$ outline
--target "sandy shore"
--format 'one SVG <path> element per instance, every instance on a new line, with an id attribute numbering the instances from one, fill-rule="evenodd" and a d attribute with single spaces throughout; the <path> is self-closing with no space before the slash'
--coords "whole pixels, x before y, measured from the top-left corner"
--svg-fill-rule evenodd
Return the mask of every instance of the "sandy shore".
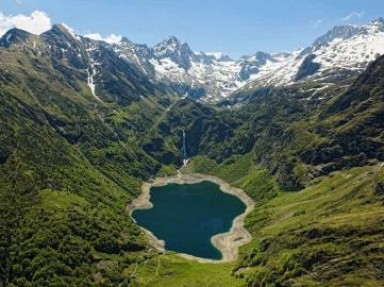
<path id="1" fill-rule="evenodd" d="M 236 260 L 238 256 L 238 248 L 243 245 L 250 242 L 252 238 L 248 231 L 244 227 L 244 218 L 254 209 L 254 202 L 243 190 L 232 187 L 227 183 L 221 179 L 214 176 L 199 174 L 181 174 L 171 177 L 157 178 L 150 182 L 143 183 L 142 192 L 139 197 L 134 200 L 128 207 L 131 214 L 136 209 L 149 209 L 153 206 L 150 200 L 150 188 L 153 186 L 163 186 L 169 183 L 186 184 L 192 184 L 204 181 L 210 181 L 217 184 L 223 192 L 234 195 L 244 202 L 246 206 L 245 212 L 234 219 L 232 227 L 229 232 L 216 235 L 211 238 L 211 242 L 216 248 L 220 250 L 223 255 L 222 260 L 214 260 L 197 257 L 186 254 L 179 254 L 186 258 L 196 260 L 200 262 L 218 263 Z M 149 238 L 151 245 L 160 251 L 164 251 L 165 242 L 158 239 L 149 231 L 143 228 L 142 228 Z"/>

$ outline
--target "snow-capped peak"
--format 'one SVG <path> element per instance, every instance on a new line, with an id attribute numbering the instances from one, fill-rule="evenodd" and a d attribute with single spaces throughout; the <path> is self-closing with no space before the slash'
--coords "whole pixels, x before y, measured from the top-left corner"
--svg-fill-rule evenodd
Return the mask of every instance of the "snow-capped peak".
<path id="1" fill-rule="evenodd" d="M 377 32 L 384 32 L 384 19 L 380 17 L 380 18 L 377 19 L 368 24 L 366 27 L 367 30 L 372 33 Z"/>
<path id="2" fill-rule="evenodd" d="M 257 52 L 249 56 L 244 56 L 237 60 L 233 60 L 221 52 L 193 52 L 187 43 L 182 42 L 173 35 L 153 47 L 135 44 L 120 36 L 114 35 L 107 37 L 103 37 L 99 34 L 85 35 L 92 39 L 113 44 L 112 49 L 123 59 L 137 66 L 137 68 L 150 77 L 162 82 L 167 82 L 177 87 L 179 93 L 188 94 L 192 97 L 210 101 L 216 101 L 224 98 L 247 85 L 260 87 L 267 86 L 288 85 L 309 80 L 320 81 L 331 83 L 359 73 L 372 61 L 379 55 L 384 54 L 384 20 L 380 18 L 365 25 L 358 26 L 352 25 L 336 26 L 317 39 L 309 47 L 289 52 L 273 53 Z"/>
<path id="3" fill-rule="evenodd" d="M 65 28 L 72 37 L 78 40 L 80 40 L 80 37 L 73 28 L 64 23 L 60 24 Z"/>
<path id="4" fill-rule="evenodd" d="M 366 25 L 358 26 L 347 25 L 343 26 L 336 26 L 314 41 L 309 47 L 291 52 L 269 53 L 259 51 L 249 56 L 244 56 L 237 60 L 233 60 L 222 52 L 193 52 L 187 43 L 182 42 L 173 35 L 153 47 L 133 43 L 126 38 L 115 34 L 105 37 L 98 34 L 89 34 L 84 36 L 97 41 L 103 41 L 111 45 L 107 45 L 87 40 L 87 45 L 95 46 L 102 45 L 118 54 L 120 58 L 130 63 L 152 80 L 168 83 L 179 94 L 187 94 L 193 97 L 208 101 L 217 101 L 227 97 L 245 86 L 258 87 L 297 84 L 308 80 L 334 82 L 359 73 L 372 61 L 379 55 L 384 54 L 384 20 L 380 18 Z M 65 25 L 55 25 L 50 31 L 42 36 L 54 39 L 62 35 L 66 36 L 71 45 L 76 45 L 77 41 L 70 42 L 72 37 L 81 41 L 86 40 L 78 35 L 74 30 Z M 4 45 L 10 41 L 10 39 L 3 39 Z"/>
<path id="5" fill-rule="evenodd" d="M 171 35 L 173 36 L 169 36 L 165 41 L 162 41 L 168 44 L 174 45 L 177 46 L 175 45 L 180 45 L 182 44 L 180 40 L 175 36 Z"/>
<path id="6" fill-rule="evenodd" d="M 371 22 L 371 24 L 378 25 L 384 25 L 384 18 L 382 17 L 380 17 L 376 19 Z"/>
<path id="7" fill-rule="evenodd" d="M 254 87 L 259 87 L 267 85 L 287 85 L 307 81 L 315 81 L 329 83 L 333 83 L 351 76 L 357 75 L 367 67 L 369 63 L 376 59 L 380 55 L 384 55 L 384 23 L 383 19 L 378 19 L 368 24 L 359 26 L 351 25 L 335 27 L 322 36 L 315 40 L 313 44 L 292 57 L 288 57 L 283 63 L 270 73 L 258 78 L 258 79 L 250 85 Z"/>
<path id="8" fill-rule="evenodd" d="M 184 52 L 192 53 L 187 43 L 182 42 L 177 38 L 174 36 L 170 36 L 165 40 L 161 42 L 153 47 L 155 53 L 159 55 L 160 57 L 164 55 L 168 55 L 172 53 L 179 52 L 179 53 Z"/>
<path id="9" fill-rule="evenodd" d="M 351 25 L 344 25 L 342 26 L 336 26 L 327 32 L 327 33 L 320 37 L 315 40 L 312 46 L 315 47 L 319 47 L 321 46 L 329 43 L 335 39 L 340 39 L 344 40 L 350 38 L 364 30 L 364 27 L 357 26 Z"/>

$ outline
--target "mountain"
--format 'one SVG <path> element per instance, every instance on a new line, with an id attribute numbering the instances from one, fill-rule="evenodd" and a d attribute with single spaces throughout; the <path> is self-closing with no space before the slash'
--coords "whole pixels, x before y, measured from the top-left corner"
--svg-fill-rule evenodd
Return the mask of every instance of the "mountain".
<path id="1" fill-rule="evenodd" d="M 215 103 L 224 100 L 228 101 L 252 90 L 268 86 L 275 87 L 315 82 L 325 88 L 341 81 L 357 76 L 375 59 L 384 53 L 384 20 L 380 18 L 366 25 L 360 26 L 336 26 L 325 34 L 314 41 L 309 47 L 290 52 L 274 53 L 257 52 L 249 56 L 244 56 L 236 61 L 221 53 L 195 52 L 187 44 L 172 36 L 153 47 L 133 43 L 126 38 L 108 43 L 94 40 L 76 35 L 67 27 L 62 26 L 62 30 L 66 30 L 67 42 L 75 47 L 81 44 L 82 48 L 75 51 L 64 43 L 56 53 L 87 50 L 84 56 L 90 58 L 87 80 L 93 94 L 97 95 L 98 83 L 102 83 L 115 88 L 102 96 L 111 100 L 117 92 L 127 89 L 132 97 L 133 91 L 143 93 L 154 92 L 154 86 L 165 85 L 169 92 L 181 97 L 188 96 L 199 101 Z M 118 80 L 101 72 L 101 66 L 98 57 L 102 54 L 106 62 L 108 57 L 119 58 L 124 71 L 119 71 L 126 76 L 131 75 L 133 79 L 130 84 L 125 82 L 122 77 Z M 9 45 L 14 41 L 27 40 L 20 29 L 17 36 L 14 30 L 2 37 L 2 45 Z M 145 86 L 147 90 L 132 88 L 140 77 L 149 82 L 140 86 Z M 80 60 L 72 55 L 71 60 L 76 61 Z M 50 43 L 51 47 L 56 47 L 55 43 Z M 106 91 L 105 86 L 99 91 Z M 106 79 L 99 78 L 102 74 Z M 14 34 L 14 38 L 9 37 Z"/>
<path id="2" fill-rule="evenodd" d="M 64 25 L 54 25 L 52 29 L 38 36 L 13 28 L 0 39 L 0 182 L 0 286 L 72 286 L 90 286 L 108 281 L 128 285 L 131 279 L 116 278 L 117 270 L 98 278 L 97 265 L 115 254 L 147 251 L 147 244 L 138 227 L 134 225 L 125 209 L 128 202 L 140 192 L 141 182 L 160 171 L 161 165 L 143 151 L 135 137 L 140 137 L 160 114 L 165 111 L 170 100 L 161 86 L 156 86 L 133 66 L 121 59 L 103 43 L 99 43 L 73 35 Z M 90 87 L 89 74 L 93 76 L 96 86 L 94 93 Z"/>
<path id="3" fill-rule="evenodd" d="M 190 100 L 184 100 L 176 104 L 159 125 L 158 133 L 152 137 L 144 150 L 160 161 L 162 154 L 173 152 L 163 144 L 155 145 L 154 141 L 167 143 L 177 141 L 170 146 L 180 146 L 178 135 L 184 130 L 187 135 L 187 147 L 190 156 L 203 155 L 220 164 L 233 155 L 255 152 L 254 162 L 268 170 L 284 190 L 300 190 L 315 178 L 340 169 L 345 166 L 357 166 L 367 164 L 370 160 L 383 161 L 382 124 L 380 120 L 383 110 L 381 87 L 383 84 L 380 75 L 384 66 L 382 62 L 384 58 L 380 58 L 372 64 L 356 79 L 347 85 L 317 90 L 317 96 L 313 98 L 313 91 L 300 90 L 297 86 L 291 86 L 265 90 L 261 93 L 255 90 L 246 104 L 234 109 L 219 111 L 207 108 Z"/>
<path id="4" fill-rule="evenodd" d="M 283 86 L 311 82 L 321 84 L 324 88 L 339 82 L 358 75 L 374 60 L 384 53 L 384 20 L 380 18 L 366 25 L 360 26 L 336 26 L 325 34 L 314 41 L 312 45 L 304 49 L 294 57 L 289 58 L 274 69 L 246 86 L 243 90 L 251 90 L 266 86 Z"/>
<path id="5" fill-rule="evenodd" d="M 223 91 L 229 93 L 234 90 L 225 86 L 228 79 L 234 77 L 233 73 L 229 70 L 223 70 L 224 65 L 230 67 L 235 65 L 226 57 L 217 59 L 214 55 L 210 55 L 203 53 L 194 53 L 186 43 L 181 43 L 176 37 L 170 37 L 152 48 L 145 45 L 137 45 L 127 41 L 123 41 L 113 48 L 122 58 L 134 64 L 144 73 L 150 77 L 155 81 L 167 82 L 167 84 L 173 88 L 173 91 L 181 96 L 188 95 L 193 98 L 198 99 Z"/>
<path id="6" fill-rule="evenodd" d="M 189 99 L 179 100 L 157 124 L 156 133 L 147 139 L 145 150 L 154 157 L 160 159 L 166 154 L 172 154 L 174 146 L 180 146 L 180 134 L 185 130 L 187 150 L 191 158 L 185 171 L 217 175 L 233 185 L 243 189 L 256 201 L 257 208 L 247 219 L 247 228 L 252 233 L 254 241 L 243 248 L 241 257 L 233 271 L 237 278 L 246 278 L 246 286 L 333 286 L 364 285 L 368 276 L 372 286 L 381 286 L 383 282 L 382 267 L 383 258 L 380 245 L 383 238 L 383 182 L 384 122 L 383 87 L 384 56 L 381 56 L 348 85 L 336 85 L 332 88 L 316 91 L 321 99 L 310 99 L 312 92 L 302 91 L 295 85 L 266 90 L 264 94 L 254 93 L 246 104 L 234 109 L 217 110 Z M 366 262 L 376 262 L 367 268 Z"/>
<path id="7" fill-rule="evenodd" d="M 221 53 L 199 52 L 193 52 L 187 43 L 181 43 L 176 37 L 171 37 L 166 40 L 156 45 L 152 48 L 145 45 L 138 45 L 125 41 L 115 45 L 114 50 L 118 52 L 123 58 L 139 67 L 144 73 L 158 81 L 167 82 L 177 94 L 184 96 L 185 95 L 198 100 L 209 102 L 214 102 L 227 97 L 253 79 L 259 75 L 264 74 L 271 70 L 274 66 L 290 57 L 290 53 L 281 53 L 272 55 L 262 52 L 257 52 L 255 55 L 242 57 L 240 60 L 236 61 Z"/>
<path id="8" fill-rule="evenodd" d="M 351 38 L 356 35 L 365 30 L 364 27 L 354 26 L 350 25 L 347 25 L 343 26 L 336 26 L 329 31 L 324 35 L 315 40 L 313 44 L 312 43 L 312 47 L 320 48 L 321 46 L 325 46 L 329 44 L 331 42 L 336 39 L 340 39 L 345 40 Z"/>
<path id="9" fill-rule="evenodd" d="M 384 55 L 379 57 L 349 76 L 347 71 L 357 63 L 352 62 L 336 76 L 316 60 L 324 56 L 318 51 L 327 51 L 336 44 L 354 55 L 345 44 L 364 40 L 365 49 L 374 49 L 368 40 L 380 41 L 383 20 L 378 20 L 360 29 L 337 28 L 308 50 L 273 54 L 259 52 L 235 61 L 220 53 L 197 53 L 173 36 L 154 47 L 134 44 L 125 38 L 111 44 L 80 36 L 64 25 L 56 25 L 39 36 L 16 29 L 9 30 L 0 41 L 0 286 L 273 286 L 382 286 L 384 281 L 383 224 L 384 176 L 383 91 Z M 223 264 L 202 264 L 168 252 L 159 252 L 131 218 L 127 205 L 140 194 L 142 184 L 152 178 L 178 174 L 182 161 L 181 148 L 183 132 L 189 161 L 183 172 L 197 172 L 219 176 L 233 186 L 243 189 L 255 202 L 256 207 L 245 220 L 245 226 L 252 235 L 252 242 L 242 247 L 237 261 Z M 203 102 L 228 96 L 246 81 L 261 81 L 265 77 L 278 75 L 278 68 L 289 62 L 296 62 L 288 85 L 265 86 L 247 91 L 247 102 L 232 108 L 220 107 Z M 319 72 L 334 84 L 318 79 Z"/>
<path id="10" fill-rule="evenodd" d="M 198 100 L 208 102 L 217 102 L 224 99 L 228 99 L 232 94 L 254 89 L 259 87 L 289 85 L 311 81 L 331 85 L 336 82 L 358 75 L 366 68 L 368 64 L 384 52 L 383 44 L 384 38 L 383 20 L 379 19 L 363 26 L 336 26 L 325 34 L 314 41 L 309 47 L 291 52 L 269 54 L 264 52 L 258 52 L 250 56 L 244 56 L 237 60 L 233 60 L 221 53 L 193 52 L 187 43 L 183 43 L 173 36 L 151 48 L 145 45 L 137 45 L 126 40 L 116 44 L 113 49 L 123 58 L 135 65 L 144 73 L 155 80 L 168 83 L 172 87 L 174 92 L 182 96 L 186 95 Z"/>
<path id="11" fill-rule="evenodd" d="M 15 28 L 10 30 L 1 37 L 0 42 L 0 46 L 8 48 L 13 45 L 18 44 L 30 42 L 35 38 L 35 36 L 25 31 Z"/>

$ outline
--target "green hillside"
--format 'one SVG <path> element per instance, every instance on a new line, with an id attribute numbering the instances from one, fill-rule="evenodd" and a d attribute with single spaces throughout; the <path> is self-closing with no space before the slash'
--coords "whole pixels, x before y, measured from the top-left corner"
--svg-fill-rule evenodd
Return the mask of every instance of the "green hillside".
<path id="1" fill-rule="evenodd" d="M 39 37 L 16 29 L 10 31 L 16 41 L 0 49 L 0 286 L 384 286 L 384 170 L 382 166 L 384 159 L 384 57 L 379 58 L 357 79 L 351 78 L 339 86 L 322 91 L 323 101 L 310 100 L 300 86 L 272 89 L 265 92 L 247 91 L 250 101 L 230 109 L 200 103 L 174 95 L 165 84 L 149 81 L 143 73 L 101 45 L 96 55 L 91 55 L 86 42 L 75 41 L 60 24 Z M 182 258 L 172 253 L 162 254 L 153 249 L 144 235 L 130 217 L 126 206 L 140 193 L 141 184 L 152 177 L 175 174 L 181 163 L 182 133 L 185 129 L 189 165 L 182 171 L 213 174 L 244 190 L 256 202 L 256 209 L 246 218 L 246 227 L 253 236 L 252 242 L 241 248 L 237 262 L 222 264 L 204 264 Z M 97 56 L 103 65 L 95 98 L 87 85 L 87 66 Z M 73 51 L 63 53 L 60 46 L 70 40 Z M 38 55 L 31 48 L 31 42 L 42 49 Z"/>

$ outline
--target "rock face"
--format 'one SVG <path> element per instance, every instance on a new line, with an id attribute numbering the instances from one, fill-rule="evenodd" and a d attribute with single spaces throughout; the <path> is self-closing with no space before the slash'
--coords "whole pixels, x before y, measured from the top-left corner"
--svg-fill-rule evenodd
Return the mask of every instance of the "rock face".
<path id="1" fill-rule="evenodd" d="M 240 80 L 245 81 L 250 80 L 251 76 L 259 73 L 261 67 L 267 65 L 268 61 L 273 62 L 277 62 L 277 60 L 270 54 L 263 52 L 258 52 L 253 56 L 245 56 L 241 58 L 239 65 L 240 65 L 239 78 Z"/>
<path id="2" fill-rule="evenodd" d="M 98 90 L 98 83 L 102 82 L 101 78 L 104 63 L 100 62 L 98 56 L 102 54 L 105 60 L 109 57 L 109 63 L 116 62 L 119 67 L 124 66 L 123 73 L 128 72 L 136 79 L 145 77 L 148 84 L 144 85 L 150 87 L 151 83 L 160 82 L 169 88 L 168 92 L 183 96 L 187 96 L 205 102 L 217 102 L 230 97 L 240 91 L 264 87 L 277 87 L 305 83 L 309 81 L 332 85 L 353 76 L 359 75 L 368 65 L 372 61 L 384 53 L 384 22 L 382 18 L 362 26 L 336 26 L 324 35 L 315 40 L 309 47 L 295 51 L 269 54 L 264 52 L 260 52 L 234 60 L 222 53 L 204 52 L 194 52 L 189 45 L 172 36 L 153 47 L 133 43 L 124 37 L 118 41 L 108 43 L 89 39 L 75 34 L 67 27 L 63 25 L 54 25 L 52 29 L 39 36 L 33 35 L 18 29 L 12 29 L 1 38 L 0 46 L 7 48 L 14 44 L 27 43 L 35 47 L 42 39 L 49 46 L 55 59 L 65 59 L 74 67 L 88 70 L 93 77 L 96 94 Z M 130 89 L 129 85 L 125 85 L 124 80 L 110 81 L 113 77 L 109 75 L 109 84 L 117 87 L 109 90 L 112 94 L 125 89 Z"/>
<path id="3" fill-rule="evenodd" d="M 267 86 L 272 86 L 277 87 L 291 85 L 304 84 L 309 82 L 326 85 L 333 85 L 352 77 L 357 76 L 362 73 L 369 64 L 380 56 L 384 54 L 384 22 L 381 18 L 366 25 L 358 26 L 336 26 L 324 35 L 315 40 L 311 46 L 292 54 L 281 62 L 275 65 L 274 69 L 265 75 L 259 73 L 258 77 L 237 92 L 247 91 L 256 89 Z"/>
<path id="4" fill-rule="evenodd" d="M 21 43 L 25 43 L 35 37 L 31 34 L 25 31 L 15 28 L 10 30 L 0 38 L 0 47 L 3 47 L 8 48 L 13 45 L 16 44 Z"/>
<path id="5" fill-rule="evenodd" d="M 336 39 L 341 39 L 345 40 L 351 38 L 356 35 L 360 33 L 365 31 L 364 27 L 360 27 L 348 25 L 346 26 L 336 26 L 325 34 L 314 41 L 312 48 L 320 48 L 321 46 L 325 46 L 329 44 L 331 42 Z"/>
<path id="6" fill-rule="evenodd" d="M 173 36 L 151 48 L 145 45 L 136 45 L 126 40 L 114 45 L 113 49 L 123 58 L 138 67 L 142 72 L 155 80 L 166 82 L 173 87 L 175 93 L 208 102 L 216 102 L 228 98 L 233 94 L 243 90 L 271 86 L 278 87 L 311 81 L 332 84 L 353 76 L 359 75 L 371 61 L 375 60 L 379 55 L 384 54 L 384 35 L 383 20 L 379 19 L 366 25 L 360 26 L 336 26 L 324 35 L 315 40 L 309 47 L 296 51 L 270 54 L 263 52 L 258 52 L 250 56 L 244 56 L 236 61 L 221 53 L 193 52 L 189 45 L 181 42 Z"/>
<path id="7" fill-rule="evenodd" d="M 374 192 L 375 194 L 379 196 L 384 196 L 384 182 L 380 182 L 382 183 L 378 183 L 375 185 Z"/>
<path id="8" fill-rule="evenodd" d="M 191 61 L 196 59 L 195 55 L 190 48 L 187 43 L 181 43 L 176 37 L 172 36 L 163 42 L 157 45 L 153 49 L 153 56 L 156 60 L 160 61 L 164 59 L 168 59 L 177 64 L 184 70 L 189 70 L 191 67 Z"/>
<path id="9" fill-rule="evenodd" d="M 268 73 L 267 67 L 276 67 L 291 59 L 302 59 L 294 76 L 296 82 L 305 83 L 314 79 L 323 72 L 324 65 L 319 62 L 322 57 L 314 47 L 313 53 L 302 52 L 273 54 L 259 52 L 252 56 L 242 58 L 241 62 L 234 62 L 223 54 L 217 53 L 194 53 L 188 45 L 172 37 L 152 48 L 145 45 L 137 45 L 124 38 L 117 44 L 110 44 L 74 35 L 63 25 L 56 25 L 49 31 L 37 36 L 18 30 L 11 30 L 0 39 L 1 52 L 33 55 L 34 66 L 48 75 L 54 73 L 69 87 L 84 97 L 91 97 L 91 90 L 86 85 L 94 87 L 93 95 L 100 102 L 115 103 L 124 108 L 144 98 L 151 99 L 152 95 L 177 94 L 200 100 L 216 99 L 211 95 L 219 91 L 225 94 L 237 89 L 241 78 L 245 81 L 250 81 L 259 75 Z M 326 104 L 319 112 L 319 119 L 333 118 L 334 127 L 322 126 L 317 127 L 320 136 L 328 139 L 324 144 L 304 147 L 297 156 L 303 164 L 316 167 L 309 172 L 314 177 L 348 166 L 366 164 L 369 159 L 383 160 L 383 113 L 381 104 L 384 99 L 382 95 L 384 58 L 380 57 L 364 71 L 343 95 Z M 237 134 L 243 123 L 243 116 L 233 121 L 217 115 L 214 111 L 205 107 L 196 106 L 196 114 L 190 115 L 190 108 L 183 110 L 183 106 L 176 106 L 183 113 L 174 118 L 170 116 L 169 123 L 161 123 L 162 134 L 142 144 L 144 151 L 160 161 L 168 164 L 177 163 L 180 155 L 168 149 L 164 136 L 174 123 L 179 127 L 183 117 L 187 117 L 189 150 L 192 156 L 204 152 L 221 160 L 232 154 L 249 152 L 255 145 L 255 141 L 260 147 L 259 155 L 270 154 L 280 154 L 279 150 L 269 151 L 270 142 L 280 143 L 281 152 L 286 149 L 285 142 L 294 141 L 295 134 L 275 123 L 271 125 L 274 120 L 268 117 L 279 113 L 284 122 L 288 120 L 297 120 L 301 113 L 306 113 L 308 98 L 298 89 L 289 87 L 277 91 L 267 86 L 255 98 L 260 97 L 261 101 L 253 105 L 254 111 L 264 114 L 258 107 L 266 106 L 263 99 L 270 98 L 266 115 L 254 119 L 256 127 L 267 126 L 269 132 L 253 131 L 251 126 L 243 125 L 243 129 L 250 132 Z M 284 184 L 286 189 L 296 189 L 304 186 L 308 179 L 297 179 L 293 174 L 297 163 L 287 161 L 279 167 L 273 165 L 281 160 L 265 158 L 256 159 L 272 171 Z M 49 121 L 71 144 L 81 140 L 81 136 L 66 132 L 59 119 L 49 117 Z M 228 138 L 236 142 L 212 154 L 220 142 L 228 142 Z M 376 21 L 369 26 L 372 31 L 382 34 L 382 25 Z M 345 33 L 347 37 L 353 34 L 352 39 L 356 37 L 364 37 L 369 34 L 355 31 Z M 0 76 L 5 79 L 10 76 L 3 70 Z M 229 73 L 236 81 L 233 85 L 228 78 Z M 318 41 L 318 46 L 329 47 L 322 41 Z M 350 118 L 354 118 L 360 124 L 351 124 Z M 239 68 L 240 73 L 235 72 L 235 66 Z M 330 37 L 331 42 L 338 38 Z M 342 37 L 337 32 L 332 34 Z M 318 92 L 321 96 L 326 93 Z"/>
<path id="10" fill-rule="evenodd" d="M 305 78 L 314 74 L 320 69 L 321 65 L 321 64 L 314 62 L 314 60 L 316 57 L 316 55 L 312 54 L 308 54 L 304 59 L 299 68 L 295 78 L 295 81 L 299 81 Z"/>

